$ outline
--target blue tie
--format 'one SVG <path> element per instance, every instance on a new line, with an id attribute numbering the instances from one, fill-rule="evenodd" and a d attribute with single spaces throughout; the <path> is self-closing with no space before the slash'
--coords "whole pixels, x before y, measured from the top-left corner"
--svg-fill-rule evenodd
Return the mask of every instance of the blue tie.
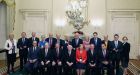
<path id="1" fill-rule="evenodd" d="M 94 38 L 95 44 L 96 46 L 97 44 L 97 38 Z"/>

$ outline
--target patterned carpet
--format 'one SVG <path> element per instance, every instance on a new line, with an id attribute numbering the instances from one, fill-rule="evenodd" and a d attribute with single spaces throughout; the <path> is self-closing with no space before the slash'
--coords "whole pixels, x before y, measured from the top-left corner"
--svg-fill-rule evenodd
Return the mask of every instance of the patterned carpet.
<path id="1" fill-rule="evenodd" d="M 128 69 L 129 69 L 131 75 L 140 75 L 140 60 L 130 60 Z"/>
<path id="2" fill-rule="evenodd" d="M 0 60 L 0 75 L 8 75 L 6 74 L 7 70 L 6 61 L 4 60 Z M 15 63 L 15 69 L 16 71 L 19 65 L 19 59 L 17 59 L 17 61 Z M 15 75 L 15 74 L 14 73 L 14 75 Z M 18 75 L 19 75 L 19 74 L 18 73 Z"/>

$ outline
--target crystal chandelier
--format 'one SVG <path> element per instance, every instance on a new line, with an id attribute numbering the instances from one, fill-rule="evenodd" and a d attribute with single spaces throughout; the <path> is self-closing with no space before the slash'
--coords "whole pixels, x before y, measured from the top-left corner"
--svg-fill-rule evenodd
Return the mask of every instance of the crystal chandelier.
<path id="1" fill-rule="evenodd" d="M 83 12 L 86 8 L 87 6 L 87 0 L 71 0 L 68 4 L 66 12 L 66 14 L 69 19 L 69 24 L 74 26 L 74 28 L 78 30 L 78 31 L 84 27 L 84 26 L 89 24 L 89 20 L 88 22 Z"/>

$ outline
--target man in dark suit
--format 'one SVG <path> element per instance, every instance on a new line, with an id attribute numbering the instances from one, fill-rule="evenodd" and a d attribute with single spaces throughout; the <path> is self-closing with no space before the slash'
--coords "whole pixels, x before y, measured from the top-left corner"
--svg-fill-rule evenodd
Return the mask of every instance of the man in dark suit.
<path id="1" fill-rule="evenodd" d="M 39 42 L 39 38 L 36 37 L 36 33 L 34 32 L 32 32 L 32 36 L 33 37 L 29 38 L 29 47 L 30 47 L 34 46 L 32 45 L 33 41 L 37 41 L 37 46 Z"/>
<path id="2" fill-rule="evenodd" d="M 73 40 L 72 38 L 72 45 L 75 50 L 77 48 L 81 45 L 79 44 L 83 44 L 83 40 L 79 38 L 79 34 L 80 35 L 77 31 L 77 34 L 76 32 Z"/>
<path id="3" fill-rule="evenodd" d="M 74 75 L 75 73 L 75 56 L 76 58 L 75 52 L 70 44 L 69 46 L 68 44 L 67 49 L 67 50 L 64 54 L 64 75 Z"/>
<path id="4" fill-rule="evenodd" d="M 28 70 L 26 71 L 32 74 L 30 75 L 37 75 L 37 73 L 38 61 L 40 48 L 38 47 L 37 46 L 37 41 L 33 41 L 33 47 L 30 47 L 28 51 L 28 59 L 27 57 L 28 61 L 25 66 L 25 70 Z"/>
<path id="5" fill-rule="evenodd" d="M 47 37 L 45 41 L 49 43 L 49 45 L 50 49 L 54 49 L 55 47 L 56 42 L 57 42 L 56 38 L 54 38 L 52 33 L 49 33 L 49 37 L 48 38 Z"/>
<path id="6" fill-rule="evenodd" d="M 94 49 L 94 44 L 92 44 L 91 43 L 90 48 L 87 53 L 89 53 L 86 55 L 88 55 L 87 59 L 88 57 L 87 64 L 87 75 L 97 75 L 97 53 Z"/>
<path id="7" fill-rule="evenodd" d="M 121 57 L 122 47 L 122 43 L 123 42 L 119 41 L 119 35 L 117 34 L 114 35 L 114 40 L 112 42 L 111 47 L 112 57 L 111 55 L 112 59 L 112 63 L 115 70 L 116 68 L 116 75 L 119 75 L 120 71 L 119 73 L 119 68 Z"/>
<path id="8" fill-rule="evenodd" d="M 19 39 L 18 40 L 17 46 L 19 50 L 20 64 L 20 70 L 22 70 L 24 65 L 25 65 L 27 61 L 28 47 L 28 39 L 26 37 L 26 33 L 24 32 L 21 33 L 21 38 Z"/>
<path id="9" fill-rule="evenodd" d="M 112 41 L 108 40 L 108 35 L 105 35 L 104 38 L 104 40 L 102 40 L 102 43 L 106 44 L 107 50 L 111 51 L 111 42 Z"/>
<path id="10" fill-rule="evenodd" d="M 39 55 L 39 66 L 40 74 L 42 75 L 46 75 L 44 74 L 50 75 L 51 73 L 51 66 L 52 58 L 51 60 L 52 54 L 52 50 L 49 49 L 49 45 L 47 42 L 45 45 L 45 48 L 41 49 Z M 47 71 L 45 74 L 45 70 L 47 69 Z"/>
<path id="11" fill-rule="evenodd" d="M 96 32 L 93 33 L 93 38 L 90 39 L 90 44 L 94 44 L 95 46 L 95 50 L 97 50 L 97 51 L 101 49 L 101 43 L 102 43 L 100 38 L 98 38 L 98 33 Z"/>
<path id="12" fill-rule="evenodd" d="M 69 36 L 67 35 L 65 35 L 65 38 L 64 42 L 65 42 L 63 50 L 64 50 L 64 53 L 66 51 L 67 53 L 67 47 L 68 45 L 72 45 L 72 43 Z"/>
<path id="13" fill-rule="evenodd" d="M 65 44 L 65 41 L 60 38 L 62 36 L 60 34 L 56 34 L 56 38 L 57 42 L 55 43 L 57 43 L 61 46 L 59 47 L 63 49 Z"/>
<path id="14" fill-rule="evenodd" d="M 53 53 L 52 58 L 52 75 L 62 75 L 63 61 L 63 57 L 64 53 L 63 55 L 63 50 L 61 49 L 59 44 L 57 44 L 56 43 L 55 48 L 52 53 Z M 56 73 L 55 74 L 55 72 L 56 72 Z"/>
<path id="15" fill-rule="evenodd" d="M 99 52 L 98 58 L 99 56 L 99 64 L 100 62 L 99 67 L 101 70 L 101 75 L 107 74 L 108 75 L 115 75 L 113 73 L 111 61 L 110 57 L 111 57 L 109 52 L 106 47 L 106 44 L 104 43 L 102 43 L 101 47 L 102 45 L 102 48 Z M 105 70 L 107 70 L 107 73 L 105 73 Z"/>

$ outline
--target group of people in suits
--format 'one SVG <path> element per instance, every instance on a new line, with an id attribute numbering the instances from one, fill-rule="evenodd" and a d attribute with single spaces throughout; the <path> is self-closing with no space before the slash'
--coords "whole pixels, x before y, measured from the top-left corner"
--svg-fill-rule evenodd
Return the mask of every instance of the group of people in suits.
<path id="1" fill-rule="evenodd" d="M 27 39 L 26 34 L 27 33 L 23 32 L 21 33 L 21 37 L 17 42 L 14 38 L 14 34 L 10 34 L 8 39 L 5 44 L 5 48 L 7 51 L 7 66 L 8 68 L 7 73 L 14 72 L 14 64 L 16 60 L 17 48 L 19 49 L 20 67 L 21 72 L 24 68 L 29 74 L 34 75 L 105 75 L 103 74 L 110 75 L 119 75 L 120 66 L 122 66 L 124 71 L 124 74 L 127 75 L 127 69 L 129 60 L 130 44 L 129 42 L 128 44 L 128 38 L 125 36 L 122 38 L 123 42 L 119 41 L 119 35 L 117 34 L 114 35 L 114 40 L 112 41 L 108 40 L 108 35 L 104 36 L 104 40 L 102 40 L 98 37 L 98 33 L 96 32 L 93 33 L 93 36 L 90 40 L 89 36 L 86 36 L 84 40 L 80 38 L 80 34 L 78 32 L 74 33 L 74 37 L 71 41 L 69 36 L 65 36 L 65 40 L 61 39 L 61 35 L 60 34 L 56 34 L 56 38 L 54 38 L 52 33 L 49 33 L 49 37 L 47 39 L 43 34 L 41 37 L 41 41 L 40 39 L 36 37 L 36 33 L 32 31 L 32 37 L 28 38 Z"/>

